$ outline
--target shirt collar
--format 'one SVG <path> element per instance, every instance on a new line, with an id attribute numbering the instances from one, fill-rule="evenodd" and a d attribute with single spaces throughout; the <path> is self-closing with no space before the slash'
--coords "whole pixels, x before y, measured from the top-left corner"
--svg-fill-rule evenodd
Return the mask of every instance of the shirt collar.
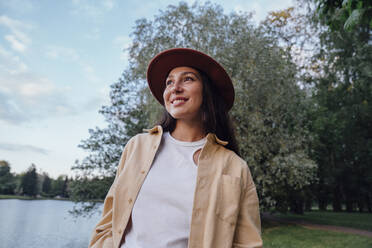
<path id="1" fill-rule="evenodd" d="M 154 126 L 153 128 L 149 129 L 144 129 L 142 130 L 151 134 L 162 134 L 163 132 L 163 130 L 161 126 L 159 125 Z"/>
<path id="2" fill-rule="evenodd" d="M 208 139 L 209 141 L 217 143 L 223 146 L 225 146 L 229 143 L 226 141 L 224 141 L 220 139 L 213 133 L 208 133 L 207 137 L 207 141 Z"/>
<path id="3" fill-rule="evenodd" d="M 225 146 L 229 143 L 226 141 L 224 141 L 220 139 L 213 133 L 208 133 L 207 136 L 207 140 L 217 143 L 223 146 Z M 150 129 L 144 129 L 142 130 L 151 134 L 162 134 L 163 132 L 162 126 L 158 125 Z"/>

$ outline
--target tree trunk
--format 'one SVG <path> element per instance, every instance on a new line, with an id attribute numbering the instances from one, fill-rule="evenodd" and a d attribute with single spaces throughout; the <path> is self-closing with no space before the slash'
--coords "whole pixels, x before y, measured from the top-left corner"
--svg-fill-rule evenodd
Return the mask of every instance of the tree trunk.
<path id="1" fill-rule="evenodd" d="M 342 211 L 341 198 L 341 194 L 340 187 L 337 185 L 334 190 L 333 195 L 333 202 L 332 200 L 333 210 L 334 212 L 338 212 Z"/>
<path id="2" fill-rule="evenodd" d="M 303 205 L 304 207 L 303 200 L 301 199 L 294 199 L 296 200 L 292 200 L 290 204 L 290 210 L 292 213 L 299 214 L 304 214 L 304 210 Z"/>
<path id="3" fill-rule="evenodd" d="M 359 212 L 361 212 L 362 213 L 364 209 L 364 204 L 365 206 L 363 197 L 360 196 L 358 199 L 358 202 L 357 203 Z"/>
<path id="4" fill-rule="evenodd" d="M 327 200 L 323 198 L 322 200 L 322 198 L 318 200 L 319 210 L 325 211 L 327 207 Z"/>
<path id="5" fill-rule="evenodd" d="M 346 211 L 349 212 L 353 212 L 353 201 L 347 197 L 346 198 Z"/>
<path id="6" fill-rule="evenodd" d="M 312 205 L 312 199 L 309 197 L 307 197 L 305 201 L 305 211 L 311 211 Z"/>
<path id="7" fill-rule="evenodd" d="M 372 207 L 370 194 L 367 194 L 365 200 L 367 209 L 369 213 L 372 213 Z"/>

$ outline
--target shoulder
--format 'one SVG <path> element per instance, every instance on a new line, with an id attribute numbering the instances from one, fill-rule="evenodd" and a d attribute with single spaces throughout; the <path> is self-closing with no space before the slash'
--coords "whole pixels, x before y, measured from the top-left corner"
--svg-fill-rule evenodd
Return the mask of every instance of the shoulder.
<path id="1" fill-rule="evenodd" d="M 222 156 L 224 163 L 223 168 L 224 166 L 224 172 L 230 175 L 241 178 L 243 181 L 245 186 L 248 186 L 253 184 L 253 182 L 250 170 L 248 165 L 244 159 L 238 155 L 233 151 L 224 147 L 225 146 L 219 145 L 218 146 L 217 152 L 219 155 L 218 157 Z"/>
<path id="2" fill-rule="evenodd" d="M 157 143 L 159 139 L 161 139 L 162 134 L 161 132 L 157 133 L 155 132 L 146 132 L 144 133 L 140 133 L 130 138 L 126 145 L 127 149 L 139 149 L 137 148 L 145 149 L 149 146 L 151 146 Z"/>
<path id="3" fill-rule="evenodd" d="M 238 155 L 233 151 L 227 148 L 222 145 L 217 144 L 218 147 L 216 152 L 220 155 L 218 156 L 222 156 L 225 161 L 231 164 L 235 167 L 237 167 L 241 169 L 245 169 L 248 168 L 246 161 Z"/>

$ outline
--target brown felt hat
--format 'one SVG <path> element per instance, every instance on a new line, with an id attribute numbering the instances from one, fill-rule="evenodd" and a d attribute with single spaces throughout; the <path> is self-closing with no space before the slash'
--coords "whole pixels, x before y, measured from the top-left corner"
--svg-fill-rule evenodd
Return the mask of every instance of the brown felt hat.
<path id="1" fill-rule="evenodd" d="M 223 98 L 228 111 L 232 108 L 235 94 L 232 82 L 229 76 L 221 65 L 211 57 L 203 53 L 196 50 L 185 48 L 175 48 L 173 49 L 165 50 L 155 56 L 148 65 L 147 74 L 147 79 L 149 87 L 152 93 L 159 102 L 164 106 L 163 96 L 163 92 L 166 86 L 165 82 L 168 75 L 171 70 L 177 67 L 186 66 L 195 68 L 205 73 L 218 89 L 220 94 Z"/>

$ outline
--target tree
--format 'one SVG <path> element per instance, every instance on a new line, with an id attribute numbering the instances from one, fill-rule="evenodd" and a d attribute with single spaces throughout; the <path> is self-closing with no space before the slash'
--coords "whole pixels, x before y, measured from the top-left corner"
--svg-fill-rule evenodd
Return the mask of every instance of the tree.
<path id="1" fill-rule="evenodd" d="M 314 58 L 321 59 L 319 74 L 312 78 L 315 85 L 314 98 L 316 104 L 312 115 L 313 119 L 312 128 L 316 138 L 313 145 L 313 156 L 319 164 L 319 172 L 318 196 L 320 208 L 325 209 L 328 198 L 332 203 L 334 211 L 342 211 L 342 204 L 346 205 L 347 211 L 353 211 L 357 205 L 361 212 L 366 208 L 372 212 L 372 197 L 370 190 L 372 183 L 372 170 L 369 165 L 372 160 L 372 109 L 371 105 L 372 97 L 372 48 L 370 36 L 372 27 L 367 23 L 371 21 L 371 1 L 343 1 L 342 6 L 340 1 L 312 1 L 320 4 L 317 10 L 313 11 L 313 24 L 321 27 L 319 48 L 314 54 Z M 356 22 L 348 28 L 347 24 L 351 22 L 350 17 Z M 361 11 L 361 16 L 355 19 L 355 13 Z M 334 18 L 329 15 L 335 13 Z M 345 14 L 348 9 L 349 16 Z"/>
<path id="2" fill-rule="evenodd" d="M 68 194 L 69 186 L 68 188 L 69 184 L 69 181 L 68 176 L 66 176 L 63 183 L 62 190 L 62 197 L 67 198 L 69 197 L 69 192 Z"/>
<path id="3" fill-rule="evenodd" d="M 334 1 L 320 0 L 316 0 L 318 8 L 316 12 L 319 16 L 331 29 L 336 31 L 341 29 L 341 28 L 349 32 L 354 32 L 358 30 L 364 34 L 364 36 L 369 37 L 369 31 L 372 27 L 372 0 L 340 0 Z"/>
<path id="4" fill-rule="evenodd" d="M 91 179 L 86 177 L 83 179 L 79 178 L 71 181 L 70 187 L 70 191 L 71 199 L 77 202 L 81 203 L 75 207 L 69 212 L 75 216 L 79 216 L 81 215 L 86 216 L 90 216 L 97 207 L 98 206 L 94 204 L 97 200 L 104 199 L 107 193 L 108 189 L 111 185 L 115 177 L 105 177 L 101 178 L 95 177 Z"/>
<path id="5" fill-rule="evenodd" d="M 22 178 L 21 185 L 21 189 L 22 187 L 23 194 L 35 197 L 37 194 L 37 183 L 38 183 L 37 179 L 36 166 L 33 164 L 32 164 Z"/>
<path id="6" fill-rule="evenodd" d="M 298 192 L 315 178 L 316 164 L 307 157 L 306 127 L 304 112 L 306 105 L 302 103 L 306 96 L 296 82 L 296 68 L 289 58 L 288 52 L 279 46 L 277 39 L 267 36 L 263 28 L 254 26 L 250 14 L 246 13 L 239 14 L 233 13 L 226 15 L 220 6 L 209 3 L 189 6 L 185 3 L 181 3 L 177 6 L 169 6 L 151 21 L 146 19 L 137 20 L 132 34 L 133 42 L 129 49 L 129 68 L 125 70 L 121 79 L 111 87 L 111 106 L 104 106 L 101 110 L 109 124 L 108 128 L 91 131 L 91 137 L 83 141 L 81 147 L 92 152 L 83 162 L 78 161 L 74 169 L 80 173 L 79 180 L 92 180 L 96 177 L 102 179 L 106 176 L 113 176 L 124 144 L 130 137 L 156 121 L 157 114 L 163 110 L 155 101 L 147 88 L 145 75 L 147 64 L 153 56 L 163 50 L 175 47 L 188 47 L 200 50 L 216 58 L 224 67 L 232 77 L 236 92 L 236 101 L 231 113 L 236 124 L 242 155 L 249 165 L 257 185 L 262 207 L 269 208 L 274 205 L 288 200 L 291 191 Z M 87 192 L 83 190 L 71 190 L 75 192 Z M 76 199 L 84 199 L 83 194 Z"/>
<path id="7" fill-rule="evenodd" d="M 68 196 L 68 183 L 69 181 L 67 176 L 65 175 L 59 175 L 57 179 L 52 181 L 52 189 L 51 191 L 54 196 L 58 196 L 67 198 Z"/>
<path id="8" fill-rule="evenodd" d="M 52 182 L 50 177 L 49 177 L 47 173 L 44 173 L 44 178 L 42 186 L 42 192 L 46 194 L 49 194 L 51 191 L 51 182 Z"/>
<path id="9" fill-rule="evenodd" d="M 7 161 L 1 160 L 0 163 L 0 194 L 14 194 L 14 192 L 16 188 L 16 184 L 15 179 L 13 175 L 10 171 L 10 169 L 11 169 L 9 164 Z"/>

